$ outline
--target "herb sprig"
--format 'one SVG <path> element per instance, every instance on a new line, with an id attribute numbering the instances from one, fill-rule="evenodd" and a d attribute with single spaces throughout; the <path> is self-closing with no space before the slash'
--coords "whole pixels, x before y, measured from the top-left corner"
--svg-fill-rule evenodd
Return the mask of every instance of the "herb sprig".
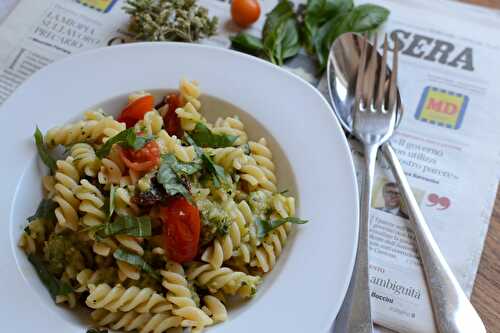
<path id="1" fill-rule="evenodd" d="M 131 17 L 131 21 L 129 26 L 129 30 L 134 36 L 136 40 L 149 41 L 172 41 L 193 42 L 206 37 L 214 35 L 217 29 L 218 21 L 217 17 L 210 18 L 207 9 L 198 5 L 196 0 L 127 0 L 124 9 Z"/>

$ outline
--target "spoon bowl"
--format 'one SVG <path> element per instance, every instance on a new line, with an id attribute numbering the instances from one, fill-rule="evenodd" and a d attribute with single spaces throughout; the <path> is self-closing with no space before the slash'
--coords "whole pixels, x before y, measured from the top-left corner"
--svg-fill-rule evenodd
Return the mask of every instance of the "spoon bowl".
<path id="1" fill-rule="evenodd" d="M 327 77 L 330 99 L 335 113 L 342 126 L 347 132 L 352 133 L 353 118 L 352 114 L 356 84 L 356 78 L 357 72 L 361 58 L 361 54 L 364 42 L 364 37 L 354 33 L 345 33 L 336 39 L 330 50 L 327 69 Z M 396 115 L 396 128 L 402 119 L 403 111 L 399 90 L 397 90 L 397 101 L 398 105 Z M 386 82 L 390 78 L 391 70 L 387 65 L 386 72 Z M 373 46 L 369 43 L 366 43 L 367 53 L 370 54 Z M 378 66 L 380 66 L 381 57 L 378 57 Z"/>

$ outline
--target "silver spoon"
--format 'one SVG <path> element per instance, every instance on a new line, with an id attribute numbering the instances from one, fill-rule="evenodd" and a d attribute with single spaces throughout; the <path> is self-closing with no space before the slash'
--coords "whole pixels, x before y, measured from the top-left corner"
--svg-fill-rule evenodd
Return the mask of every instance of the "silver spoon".
<path id="1" fill-rule="evenodd" d="M 386 142 L 381 148 L 385 157 L 389 163 L 401 191 L 403 200 L 408 210 L 410 225 L 414 230 L 433 309 L 436 327 L 440 333 L 486 333 L 485 327 L 477 313 L 461 288 L 433 238 L 408 182 L 397 156 L 390 144 Z M 364 42 L 364 37 L 349 32 L 337 38 L 330 51 L 327 71 L 329 91 L 334 111 L 346 132 L 352 133 L 354 95 L 357 69 L 360 61 L 360 47 Z M 403 110 L 398 90 L 398 113 L 396 127 L 400 122 Z M 344 302 L 356 302 L 347 298 Z M 386 74 L 390 75 L 389 68 Z M 348 295 L 353 291 L 348 291 Z"/>

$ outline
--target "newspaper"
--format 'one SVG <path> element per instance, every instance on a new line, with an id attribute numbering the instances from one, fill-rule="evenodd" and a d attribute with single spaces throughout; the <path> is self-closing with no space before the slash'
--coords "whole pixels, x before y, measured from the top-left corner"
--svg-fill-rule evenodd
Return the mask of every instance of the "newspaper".
<path id="1" fill-rule="evenodd" d="M 500 13 L 443 0 L 406 0 L 371 0 L 392 9 L 390 19 L 383 28 L 390 36 L 391 46 L 397 37 L 401 48 L 399 81 L 406 113 L 398 130 L 391 142 L 400 158 L 411 185 L 438 244 L 465 292 L 470 295 L 478 266 L 498 184 L 499 147 L 500 133 L 497 129 L 500 115 L 493 107 L 500 104 L 498 88 L 500 81 L 500 41 L 492 37 L 500 34 Z M 123 0 L 3 0 L 0 4 L 0 22 L 14 5 L 19 2 L 0 27 L 0 105 L 28 77 L 42 67 L 60 58 L 89 49 L 133 41 L 127 30 L 128 16 L 122 10 Z M 415 236 L 409 227 L 406 211 L 387 165 L 381 158 L 375 181 L 370 228 L 370 285 L 375 323 L 402 333 L 436 333 L 419 257 L 415 249 Z M 228 36 L 238 33 L 238 28 L 230 21 L 229 0 L 199 0 L 200 4 L 209 8 L 211 14 L 220 18 L 218 35 L 202 42 L 226 48 L 230 47 Z M 284 66 L 326 93 L 326 80 L 315 76 L 315 67 L 310 57 L 302 52 Z M 259 36 L 265 19 L 263 15 L 249 31 Z M 277 1 L 262 1 L 263 12 L 269 11 Z M 356 164 L 360 159 L 359 146 L 351 142 Z"/>

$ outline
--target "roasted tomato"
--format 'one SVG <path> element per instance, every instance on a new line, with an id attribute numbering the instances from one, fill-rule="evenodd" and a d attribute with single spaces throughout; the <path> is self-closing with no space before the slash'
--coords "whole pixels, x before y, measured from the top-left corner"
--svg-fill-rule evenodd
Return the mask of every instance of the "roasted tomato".
<path id="1" fill-rule="evenodd" d="M 160 216 L 163 222 L 163 228 L 165 247 L 169 258 L 177 262 L 182 263 L 192 261 L 197 255 L 201 229 L 200 214 L 199 210 L 187 200 L 183 197 L 174 197 L 169 200 L 168 204 L 160 207 Z"/>
<path id="2" fill-rule="evenodd" d="M 170 94 L 165 97 L 166 104 L 165 109 L 166 107 L 166 112 L 163 118 L 164 122 L 164 126 L 166 130 L 169 135 L 175 135 L 179 138 L 182 138 L 183 134 L 183 129 L 182 131 L 180 120 L 175 111 L 177 108 L 181 107 L 180 96 L 177 94 Z"/>
<path id="3" fill-rule="evenodd" d="M 149 95 L 145 95 L 135 100 L 131 103 L 123 110 L 118 118 L 118 121 L 126 123 L 127 128 L 134 126 L 137 122 L 143 119 L 145 113 L 152 110 L 154 106 L 154 100 L 153 96 Z"/>
<path id="4" fill-rule="evenodd" d="M 128 149 L 121 148 L 120 153 L 121 158 L 127 167 L 133 170 L 138 171 L 146 172 L 151 170 L 157 166 L 160 162 L 160 149 L 158 145 L 155 141 L 150 141 L 142 148 L 138 150 Z"/>

